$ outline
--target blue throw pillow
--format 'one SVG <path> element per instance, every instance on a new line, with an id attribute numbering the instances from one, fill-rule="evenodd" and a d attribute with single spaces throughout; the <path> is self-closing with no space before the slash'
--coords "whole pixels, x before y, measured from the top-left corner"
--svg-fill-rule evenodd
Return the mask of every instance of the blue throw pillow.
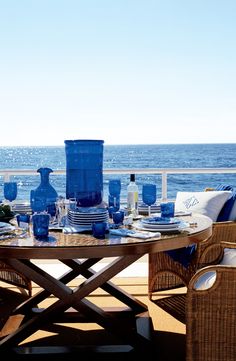
<path id="1" fill-rule="evenodd" d="M 236 200 L 236 192 L 235 190 L 232 194 L 232 195 L 225 203 L 220 212 L 218 216 L 217 221 L 218 222 L 228 221 L 229 219 L 230 214 Z"/>
<path id="2" fill-rule="evenodd" d="M 186 268 L 188 267 L 192 260 L 195 254 L 196 249 L 196 245 L 195 244 L 193 245 L 189 245 L 189 246 L 178 249 L 173 250 L 165 251 L 173 260 L 180 263 Z"/>
<path id="3" fill-rule="evenodd" d="M 228 190 L 229 191 L 233 191 L 233 187 L 230 185 L 223 184 L 219 184 L 215 189 L 215 190 L 220 191 Z"/>

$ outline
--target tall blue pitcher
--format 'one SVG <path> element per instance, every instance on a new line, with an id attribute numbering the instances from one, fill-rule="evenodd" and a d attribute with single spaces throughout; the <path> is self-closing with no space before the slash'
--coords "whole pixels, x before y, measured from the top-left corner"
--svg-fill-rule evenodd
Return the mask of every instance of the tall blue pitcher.
<path id="1" fill-rule="evenodd" d="M 78 206 L 86 207 L 99 205 L 102 201 L 103 193 L 103 140 L 65 140 L 66 164 L 66 198 L 76 198 Z"/>

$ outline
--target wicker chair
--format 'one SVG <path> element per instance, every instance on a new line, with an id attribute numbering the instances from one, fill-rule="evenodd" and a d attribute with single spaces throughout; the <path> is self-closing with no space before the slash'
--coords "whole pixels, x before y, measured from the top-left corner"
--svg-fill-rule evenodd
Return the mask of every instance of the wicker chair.
<path id="1" fill-rule="evenodd" d="M 236 295 L 236 267 L 227 265 L 214 264 L 202 268 L 196 271 L 188 281 L 186 292 L 163 297 L 152 300 L 156 305 L 160 307 L 180 321 L 186 324 L 186 361 L 236 361 Z M 214 224 L 214 231 L 212 237 L 207 241 L 202 243 L 207 243 L 199 260 L 198 266 L 216 259 L 220 262 L 224 253 L 224 248 L 236 248 L 236 222 L 223 222 Z M 206 276 L 208 272 L 216 272 L 215 281 L 211 287 L 198 289 L 199 279 Z M 215 247 L 211 240 L 216 242 Z"/>
<path id="2" fill-rule="evenodd" d="M 192 259 L 188 266 L 184 267 L 181 263 L 175 261 L 165 252 L 161 252 L 149 255 L 148 291 L 149 299 L 151 300 L 154 293 L 159 291 L 168 290 L 179 287 L 187 286 L 190 280 L 197 270 L 205 266 L 212 264 L 217 264 L 221 258 L 223 253 L 221 242 L 226 240 L 230 243 L 236 243 L 236 222 L 229 221 L 225 222 L 217 222 L 213 223 L 213 232 L 211 237 L 196 245 L 196 250 Z"/>
<path id="3" fill-rule="evenodd" d="M 28 294 L 28 296 L 32 296 L 32 284 L 30 280 L 26 277 L 17 271 L 1 261 L 0 262 L 0 281 L 2 281 L 15 286 L 18 287 L 23 294 Z"/>
<path id="4" fill-rule="evenodd" d="M 236 290 L 236 266 L 212 265 L 197 271 L 190 281 L 187 288 L 185 313 L 186 327 L 186 361 L 235 361 L 236 357 Z M 200 276 L 207 275 L 205 274 L 210 271 L 216 272 L 216 279 L 212 287 L 202 290 L 196 289 L 195 285 Z M 221 244 L 228 248 L 236 248 L 236 244 L 230 244 L 226 242 Z"/>

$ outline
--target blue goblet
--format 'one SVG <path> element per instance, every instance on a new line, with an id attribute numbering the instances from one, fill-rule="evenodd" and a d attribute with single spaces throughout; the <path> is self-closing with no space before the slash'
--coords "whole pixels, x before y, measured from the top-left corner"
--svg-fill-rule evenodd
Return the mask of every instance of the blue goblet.
<path id="1" fill-rule="evenodd" d="M 114 224 L 118 227 L 123 224 L 124 218 L 124 211 L 122 210 L 114 212 L 113 211 L 112 217 Z"/>
<path id="2" fill-rule="evenodd" d="M 11 207 L 11 202 L 15 200 L 17 196 L 17 183 L 15 182 L 4 182 L 4 198 L 8 201 Z"/>
<path id="3" fill-rule="evenodd" d="M 151 205 L 153 205 L 156 201 L 156 185 L 154 184 L 144 184 L 142 188 L 142 199 L 144 203 L 148 205 L 148 216 L 152 215 L 151 214 Z"/>
<path id="4" fill-rule="evenodd" d="M 117 210 L 119 210 L 120 206 L 120 200 L 121 184 L 121 180 L 119 179 L 111 179 L 113 180 L 109 180 L 109 206 L 113 206 Z"/>

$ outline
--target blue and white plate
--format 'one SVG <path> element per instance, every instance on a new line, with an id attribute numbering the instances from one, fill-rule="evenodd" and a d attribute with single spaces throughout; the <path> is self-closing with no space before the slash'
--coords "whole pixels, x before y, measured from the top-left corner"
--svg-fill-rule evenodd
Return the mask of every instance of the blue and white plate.
<path id="1" fill-rule="evenodd" d="M 71 213 L 80 214 L 103 214 L 107 212 L 107 209 L 105 208 L 89 207 L 77 207 L 75 211 L 71 210 L 70 209 Z"/>
<path id="2" fill-rule="evenodd" d="M 108 211 L 106 208 L 86 207 L 79 207 L 75 210 L 70 210 L 69 208 L 68 212 L 67 217 L 69 225 L 74 226 L 81 226 L 90 229 L 92 228 L 92 223 L 97 222 L 108 222 L 109 220 L 109 216 Z"/>
<path id="3" fill-rule="evenodd" d="M 180 219 L 174 218 L 156 217 L 146 217 L 141 220 L 142 223 L 150 225 L 168 225 L 166 226 L 176 225 L 180 223 L 181 221 Z"/>

